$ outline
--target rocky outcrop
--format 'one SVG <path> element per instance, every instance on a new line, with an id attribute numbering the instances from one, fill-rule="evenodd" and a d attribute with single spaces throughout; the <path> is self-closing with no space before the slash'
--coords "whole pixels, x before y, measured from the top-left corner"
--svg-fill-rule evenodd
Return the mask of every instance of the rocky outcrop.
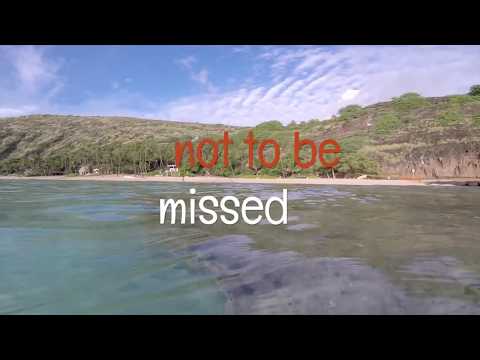
<path id="1" fill-rule="evenodd" d="M 474 143 L 466 144 L 458 143 L 451 143 L 422 149 L 417 149 L 406 155 L 404 160 L 396 164 L 385 164 L 383 170 L 386 174 L 390 175 L 409 176 L 425 178 L 448 178 L 453 177 L 476 178 L 480 178 L 480 143 Z"/>

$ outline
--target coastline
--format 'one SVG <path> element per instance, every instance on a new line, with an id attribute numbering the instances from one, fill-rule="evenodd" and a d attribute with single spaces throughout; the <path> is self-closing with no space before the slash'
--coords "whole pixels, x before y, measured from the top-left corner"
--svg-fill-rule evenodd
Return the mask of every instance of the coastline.
<path id="1" fill-rule="evenodd" d="M 30 177 L 12 176 L 0 176 L 0 180 L 50 180 L 73 181 L 109 181 L 132 182 L 174 182 L 197 183 L 242 183 L 265 184 L 319 185 L 378 186 L 423 186 L 428 185 L 428 182 L 420 180 L 408 180 L 364 179 L 343 179 L 321 178 L 242 178 L 240 177 L 236 178 L 205 176 L 197 177 L 183 177 L 145 176 L 123 175 L 94 175 L 90 176 L 34 176 Z"/>

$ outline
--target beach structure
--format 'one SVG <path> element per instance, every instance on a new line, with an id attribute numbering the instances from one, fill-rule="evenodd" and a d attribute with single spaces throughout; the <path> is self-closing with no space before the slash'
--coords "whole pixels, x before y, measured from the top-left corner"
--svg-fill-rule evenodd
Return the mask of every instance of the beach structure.
<path id="1" fill-rule="evenodd" d="M 84 176 L 89 174 L 89 167 L 87 166 L 81 166 L 79 170 L 78 171 L 78 172 L 80 176 Z"/>
<path id="2" fill-rule="evenodd" d="M 168 164 L 167 167 L 167 171 L 169 175 L 172 175 L 178 172 L 178 169 L 175 164 Z"/>

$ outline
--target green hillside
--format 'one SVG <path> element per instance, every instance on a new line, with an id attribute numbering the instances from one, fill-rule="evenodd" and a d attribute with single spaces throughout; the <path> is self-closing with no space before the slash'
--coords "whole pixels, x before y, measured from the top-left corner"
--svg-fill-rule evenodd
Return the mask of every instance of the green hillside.
<path id="1" fill-rule="evenodd" d="M 221 139 L 224 131 L 229 131 L 234 144 L 230 146 L 230 166 L 224 170 L 221 156 L 216 167 L 208 172 L 213 175 L 234 176 L 260 175 L 269 176 L 331 176 L 331 171 L 324 170 L 319 164 L 307 170 L 298 169 L 293 162 L 293 131 L 298 130 L 302 138 L 309 138 L 318 142 L 327 138 L 334 138 L 342 145 L 341 163 L 335 170 L 335 175 L 348 177 L 362 175 L 404 177 L 409 176 L 433 178 L 438 177 L 480 177 L 480 96 L 475 94 L 449 96 L 438 98 L 424 98 L 412 92 L 386 102 L 364 107 L 352 105 L 341 110 L 336 117 L 322 121 L 316 119 L 284 126 L 278 121 L 269 121 L 252 128 L 257 139 L 274 138 L 280 143 L 282 151 L 280 164 L 274 169 L 261 168 L 258 161 L 254 170 L 247 167 L 248 154 L 247 145 L 242 142 L 250 129 L 223 125 L 212 125 L 114 117 L 90 117 L 39 115 L 0 119 L 0 174 L 37 175 L 76 174 L 81 165 L 98 168 L 103 174 L 122 173 L 134 173 L 155 174 L 163 172 L 167 164 L 175 162 L 174 141 L 191 139 L 195 142 L 207 136 Z M 184 160 L 183 174 L 204 174 L 207 170 L 199 168 L 188 169 Z M 308 159 L 309 155 L 305 150 L 301 156 Z"/>

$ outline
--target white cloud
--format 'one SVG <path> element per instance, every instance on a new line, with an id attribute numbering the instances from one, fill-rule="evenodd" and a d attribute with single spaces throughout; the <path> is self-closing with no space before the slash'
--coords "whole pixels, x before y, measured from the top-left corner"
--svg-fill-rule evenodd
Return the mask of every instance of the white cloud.
<path id="1" fill-rule="evenodd" d="M 209 79 L 209 73 L 207 69 L 204 68 L 198 72 L 192 72 L 191 75 L 192 80 L 193 80 L 206 88 L 208 92 L 212 92 L 216 91 L 216 88 Z"/>
<path id="2" fill-rule="evenodd" d="M 242 104 L 242 107 L 248 108 L 248 107 L 253 105 L 258 102 L 261 98 L 262 94 L 264 93 L 265 89 L 264 87 L 259 87 L 250 91 L 248 95 Z"/>
<path id="3" fill-rule="evenodd" d="M 197 62 L 197 60 L 195 56 L 190 55 L 190 56 L 185 57 L 177 60 L 177 63 L 184 67 L 185 68 L 190 70 L 193 66 L 193 64 Z"/>
<path id="4" fill-rule="evenodd" d="M 426 96 L 441 96 L 449 94 L 466 93 L 471 85 L 480 83 L 480 46 L 349 46 L 327 47 L 311 46 L 249 47 L 250 56 L 241 59 L 252 61 L 244 81 L 235 82 L 237 87 L 213 86 L 209 69 L 201 67 L 194 56 L 188 56 L 175 62 L 186 71 L 191 80 L 202 86 L 196 96 L 181 97 L 167 103 L 159 103 L 148 94 L 132 93 L 126 90 L 127 78 L 118 81 L 118 89 L 103 98 L 92 94 L 86 101 L 68 106 L 55 104 L 56 95 L 62 88 L 63 82 L 59 75 L 59 62 L 47 56 L 45 48 L 29 47 L 0 47 L 0 64 L 4 58 L 11 68 L 18 85 L 8 87 L 4 86 L 6 80 L 0 78 L 0 114 L 18 115 L 35 111 L 76 114 L 127 115 L 171 120 L 252 125 L 274 119 L 287 123 L 292 120 L 300 121 L 315 118 L 325 119 L 336 113 L 343 106 L 354 103 L 364 105 L 387 100 L 406 92 L 414 91 Z M 233 68 L 232 74 L 238 76 Z"/>
<path id="5" fill-rule="evenodd" d="M 20 86 L 30 93 L 34 93 L 40 90 L 42 87 L 47 86 L 59 80 L 58 75 L 57 75 L 60 65 L 58 62 L 49 61 L 45 55 L 45 48 L 30 46 L 9 46 L 2 49 L 6 57 L 11 63 L 15 70 Z"/>
<path id="6" fill-rule="evenodd" d="M 111 85 L 111 86 L 113 90 L 117 90 L 121 88 L 124 89 L 128 86 L 128 84 L 132 83 L 132 78 L 128 77 L 126 77 L 122 79 L 117 81 L 113 81 Z"/>
<path id="7" fill-rule="evenodd" d="M 247 53 L 251 51 L 251 47 L 247 45 L 242 46 L 234 47 L 232 49 L 233 54 L 234 53 Z"/>
<path id="8" fill-rule="evenodd" d="M 24 107 L 14 108 L 0 107 L 0 117 L 10 117 L 19 116 L 27 113 L 31 113 L 35 111 L 37 107 L 31 106 L 22 106 Z"/>
<path id="9" fill-rule="evenodd" d="M 341 95 L 342 100 L 347 101 L 352 100 L 357 97 L 360 92 L 360 90 L 354 89 L 348 89 Z"/>
<path id="10" fill-rule="evenodd" d="M 203 85 L 207 85 L 208 83 L 208 72 L 205 68 L 196 73 L 192 73 L 192 78 L 193 80 L 198 82 Z"/>
<path id="11" fill-rule="evenodd" d="M 193 56 L 187 56 L 187 57 L 180 59 L 176 61 L 182 67 L 186 69 L 189 73 L 192 80 L 200 84 L 210 92 L 216 91 L 215 87 L 209 79 L 209 73 L 207 69 L 203 67 L 200 71 L 195 71 L 194 64 L 197 63 L 197 59 Z"/>
<path id="12" fill-rule="evenodd" d="M 53 60 L 47 56 L 48 47 L 24 46 L 0 46 L 0 64 L 4 66 L 6 70 L 2 76 L 7 80 L 1 83 L 0 92 L 0 116 L 11 116 L 31 113 L 50 108 L 52 102 L 63 88 L 64 82 L 59 73 L 62 63 L 61 59 L 57 59 Z"/>
<path id="13" fill-rule="evenodd" d="M 160 109 L 158 113 L 164 118 L 208 122 L 226 122 L 241 125 L 252 125 L 265 121 L 275 119 L 287 122 L 293 119 L 302 121 L 314 118 L 328 118 L 347 104 L 356 103 L 366 105 L 381 101 L 385 101 L 406 92 L 414 91 L 426 96 L 441 96 L 449 94 L 466 93 L 471 85 L 480 82 L 480 46 L 359 46 L 309 47 L 266 47 L 257 59 L 268 65 L 272 81 L 261 86 L 250 86 L 218 93 L 208 96 L 196 96 L 177 100 Z"/>
<path id="14" fill-rule="evenodd" d="M 144 97 L 142 94 L 130 91 L 126 89 L 121 88 L 116 91 L 104 96 L 100 96 L 97 94 L 91 94 L 86 100 L 70 105 L 52 106 L 51 113 L 55 113 L 90 116 L 114 116 L 143 117 L 147 118 L 151 116 L 150 111 L 158 108 L 157 103 Z"/>

